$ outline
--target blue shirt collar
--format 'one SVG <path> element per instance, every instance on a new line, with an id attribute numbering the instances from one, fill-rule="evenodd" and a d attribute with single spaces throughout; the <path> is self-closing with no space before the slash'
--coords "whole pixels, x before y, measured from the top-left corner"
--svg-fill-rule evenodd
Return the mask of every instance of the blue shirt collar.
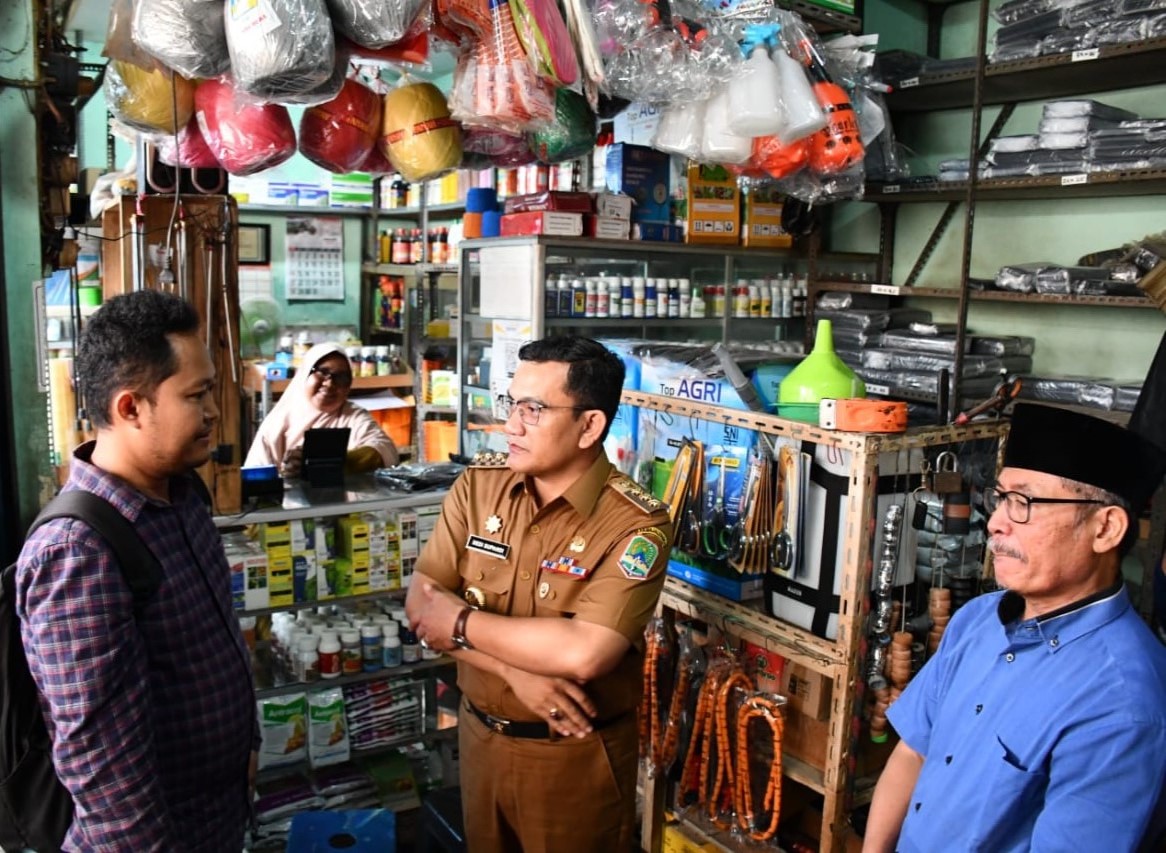
<path id="1" fill-rule="evenodd" d="M 999 602 L 997 613 L 1007 637 L 1014 643 L 1042 642 L 1050 653 L 1055 653 L 1073 641 L 1098 629 L 1121 616 L 1130 606 L 1123 579 L 1113 585 L 1063 607 L 1029 620 L 1020 620 L 1024 604 L 1022 596 L 1010 591 L 1005 593 Z"/>

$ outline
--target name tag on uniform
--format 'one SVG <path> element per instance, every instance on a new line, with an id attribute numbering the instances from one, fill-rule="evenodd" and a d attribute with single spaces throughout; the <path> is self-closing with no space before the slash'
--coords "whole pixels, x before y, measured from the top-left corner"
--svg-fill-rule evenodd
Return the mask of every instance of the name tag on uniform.
<path id="1" fill-rule="evenodd" d="M 467 550 L 474 551 L 503 561 L 507 560 L 511 549 L 511 545 L 471 534 L 467 539 L 465 546 Z"/>

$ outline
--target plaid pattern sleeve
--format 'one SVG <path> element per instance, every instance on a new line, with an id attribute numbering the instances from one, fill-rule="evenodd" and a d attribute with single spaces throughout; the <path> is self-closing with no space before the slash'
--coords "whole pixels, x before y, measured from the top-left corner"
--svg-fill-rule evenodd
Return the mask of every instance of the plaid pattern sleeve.
<path id="1" fill-rule="evenodd" d="M 65 843 L 65 850 L 140 851 L 240 851 L 248 812 L 247 769 L 256 720 L 249 657 L 231 609 L 228 565 L 211 518 L 190 488 L 176 488 L 170 504 L 152 500 L 75 456 L 69 487 L 84 488 L 110 500 L 134 525 L 164 568 L 161 585 L 139 618 L 135 619 L 131 594 L 107 545 L 85 522 L 57 519 L 38 529 L 24 546 L 17 576 L 17 604 L 25 647 L 54 742 L 54 764 L 75 802 L 75 818 Z"/>

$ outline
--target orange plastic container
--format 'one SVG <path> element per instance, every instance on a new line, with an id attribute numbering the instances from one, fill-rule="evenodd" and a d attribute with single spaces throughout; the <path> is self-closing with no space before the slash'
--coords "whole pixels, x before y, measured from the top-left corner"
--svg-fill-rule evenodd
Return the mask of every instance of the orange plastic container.
<path id="1" fill-rule="evenodd" d="M 410 406 L 398 408 L 378 410 L 370 413 L 384 431 L 399 449 L 413 444 L 413 423 L 415 411 L 415 407 Z"/>
<path id="2" fill-rule="evenodd" d="M 458 449 L 457 432 L 456 422 L 431 420 L 424 421 L 422 425 L 424 432 L 424 457 L 422 461 L 429 462 L 448 462 L 451 454 L 456 454 Z"/>

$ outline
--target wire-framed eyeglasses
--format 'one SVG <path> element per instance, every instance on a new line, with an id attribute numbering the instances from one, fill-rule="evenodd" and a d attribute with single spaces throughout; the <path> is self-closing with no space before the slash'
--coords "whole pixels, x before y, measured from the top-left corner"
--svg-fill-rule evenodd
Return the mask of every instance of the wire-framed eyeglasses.
<path id="1" fill-rule="evenodd" d="M 591 407 L 577 405 L 571 406 L 563 406 L 547 405 L 531 400 L 515 400 L 507 393 L 498 399 L 498 409 L 503 418 L 509 419 L 513 413 L 517 413 L 521 422 L 528 426 L 538 426 L 542 412 L 549 410 L 570 410 L 578 412 L 587 410 Z"/>
<path id="2" fill-rule="evenodd" d="M 1004 504 L 1007 516 L 1013 523 L 1024 524 L 1029 523 L 1032 504 L 1051 504 L 1104 505 L 1105 501 L 1095 499 L 1034 497 L 1015 491 L 1002 490 L 994 486 L 987 486 L 983 494 L 984 508 L 989 515 L 994 512 L 999 505 Z"/>
<path id="3" fill-rule="evenodd" d="M 320 366 L 314 366 L 308 372 L 318 377 L 321 384 L 326 383 L 330 383 L 334 386 L 339 387 L 348 387 L 352 385 L 353 379 L 353 374 L 349 371 L 336 371 Z"/>

